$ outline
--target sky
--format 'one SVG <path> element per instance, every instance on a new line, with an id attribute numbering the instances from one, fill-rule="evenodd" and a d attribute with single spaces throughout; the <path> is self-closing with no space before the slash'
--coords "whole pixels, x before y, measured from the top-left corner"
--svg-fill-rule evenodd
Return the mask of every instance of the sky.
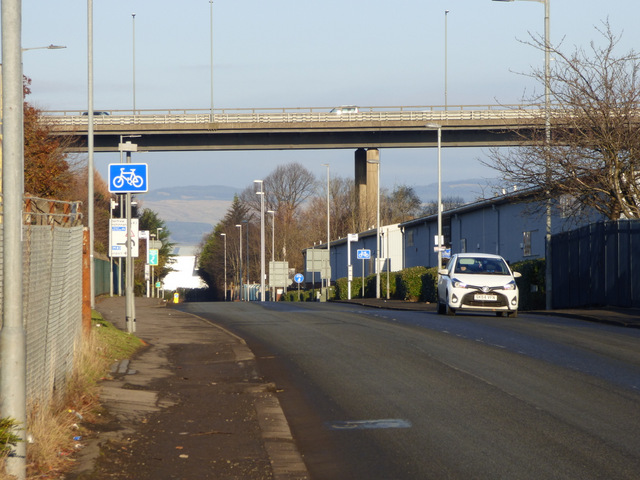
<path id="1" fill-rule="evenodd" d="M 448 106 L 514 104 L 542 88 L 524 74 L 543 65 L 545 54 L 522 42 L 544 34 L 544 5 L 536 0 L 508 2 L 485 0 L 327 0 L 320 2 L 297 0 L 212 0 L 93 0 L 94 110 L 133 109 L 135 43 L 135 103 L 137 109 L 208 109 L 211 105 L 211 46 L 213 42 L 213 101 L 215 108 L 330 107 L 346 104 L 364 106 L 429 106 L 445 104 L 445 82 Z M 86 110 L 88 105 L 87 82 L 87 2 L 23 0 L 22 48 L 64 44 L 65 50 L 26 50 L 23 56 L 24 74 L 32 79 L 31 103 L 44 110 Z M 352 150 L 137 153 L 132 161 L 149 164 L 149 189 L 194 185 L 222 185 L 243 188 L 268 175 L 278 165 L 298 161 L 321 178 L 326 178 L 326 163 L 330 164 L 331 176 L 354 177 L 354 156 Z M 622 34 L 618 54 L 640 48 L 640 32 L 635 24 L 640 16 L 640 3 L 636 0 L 550 0 L 551 42 L 569 51 L 601 39 L 595 28 L 608 19 L 613 31 Z M 383 186 L 430 184 L 436 182 L 437 149 L 386 149 L 381 151 L 381 182 Z M 444 148 L 442 154 L 442 179 L 448 181 L 496 177 L 497 173 L 479 163 L 488 153 L 476 148 Z M 96 167 L 106 179 L 108 163 L 120 162 L 118 153 L 95 153 Z"/>

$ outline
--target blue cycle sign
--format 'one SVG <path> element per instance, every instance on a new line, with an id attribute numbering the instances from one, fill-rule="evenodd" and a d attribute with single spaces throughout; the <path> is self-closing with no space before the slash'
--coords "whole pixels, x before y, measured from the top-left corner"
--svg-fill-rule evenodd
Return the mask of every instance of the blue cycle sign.
<path id="1" fill-rule="evenodd" d="M 370 259 L 371 257 L 371 250 L 369 249 L 358 249 L 357 252 L 357 259 Z"/>
<path id="2" fill-rule="evenodd" d="M 303 282 L 304 281 L 304 277 L 302 274 L 298 273 L 294 276 L 294 281 L 299 284 Z"/>
<path id="3" fill-rule="evenodd" d="M 114 193 L 143 193 L 148 191 L 148 164 L 118 163 L 116 164 L 109 164 L 109 192 Z"/>

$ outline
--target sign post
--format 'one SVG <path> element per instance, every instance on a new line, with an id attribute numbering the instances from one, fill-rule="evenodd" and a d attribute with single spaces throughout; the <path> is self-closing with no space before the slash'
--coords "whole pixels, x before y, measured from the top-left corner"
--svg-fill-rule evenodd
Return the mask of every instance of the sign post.
<path id="1" fill-rule="evenodd" d="M 297 283 L 298 287 L 298 301 L 300 301 L 300 284 L 304 281 L 304 277 L 302 274 L 298 273 L 294 275 L 294 281 Z"/>
<path id="2" fill-rule="evenodd" d="M 348 266 L 348 300 L 351 300 L 351 292 L 353 272 L 353 268 L 351 262 L 351 242 L 358 242 L 358 234 L 348 234 L 347 238 L 348 240 L 347 246 Z"/>
<path id="3" fill-rule="evenodd" d="M 131 206 L 131 194 L 148 192 L 147 164 L 132 164 L 131 159 L 132 152 L 137 151 L 137 145 L 128 141 L 118 145 L 119 152 L 126 152 L 126 164 L 109 164 L 109 193 L 126 194 L 126 230 L 128 234 L 132 231 Z M 126 284 L 125 295 L 126 299 L 125 322 L 128 333 L 135 333 L 136 329 L 135 320 L 135 301 L 133 292 L 134 274 L 132 255 L 132 240 L 131 235 L 127 235 L 126 248 Z"/>
<path id="4" fill-rule="evenodd" d="M 365 293 L 365 267 L 364 260 L 367 259 L 371 259 L 371 250 L 369 249 L 358 249 L 357 252 L 357 257 L 358 259 L 362 259 L 362 296 L 364 299 Z"/>

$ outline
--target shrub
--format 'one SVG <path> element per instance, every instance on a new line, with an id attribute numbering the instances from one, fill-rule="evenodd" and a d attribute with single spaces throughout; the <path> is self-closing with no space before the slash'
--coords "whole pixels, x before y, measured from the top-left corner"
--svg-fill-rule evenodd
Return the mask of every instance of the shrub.
<path id="1" fill-rule="evenodd" d="M 422 276 L 427 272 L 427 268 L 423 266 L 418 266 L 405 269 L 398 273 L 396 277 L 396 285 L 397 297 L 402 300 L 417 301 L 421 298 L 423 281 Z"/>
<path id="2" fill-rule="evenodd" d="M 345 276 L 344 278 L 337 279 L 335 283 L 335 289 L 333 294 L 331 298 L 342 300 L 348 300 L 348 280 Z M 351 298 L 362 298 L 362 277 L 354 277 L 352 281 L 351 290 Z"/>
<path id="3" fill-rule="evenodd" d="M 515 279 L 519 289 L 519 310 L 533 310 L 544 309 L 546 304 L 545 281 L 545 259 L 535 259 L 515 263 L 511 265 L 511 269 L 522 274 L 522 277 Z"/>
<path id="4" fill-rule="evenodd" d="M 421 285 L 420 301 L 433 303 L 437 302 L 437 284 L 438 278 L 437 271 L 437 267 L 433 267 L 426 270 L 426 272 L 421 275 Z"/>

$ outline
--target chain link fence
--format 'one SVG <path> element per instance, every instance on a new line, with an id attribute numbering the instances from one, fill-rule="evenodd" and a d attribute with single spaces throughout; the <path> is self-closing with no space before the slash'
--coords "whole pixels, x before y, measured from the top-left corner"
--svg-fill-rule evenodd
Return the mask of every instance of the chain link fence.
<path id="1" fill-rule="evenodd" d="M 23 235 L 23 310 L 27 349 L 27 397 L 30 402 L 46 403 L 53 398 L 64 394 L 66 382 L 73 371 L 74 355 L 82 330 L 82 277 L 83 229 L 77 203 L 61 202 L 30 198 L 25 199 Z M 3 283 L 16 280 L 2 278 L 4 269 L 0 269 L 0 303 L 4 301 Z M 0 265 L 4 256 L 3 234 L 0 228 Z"/>

